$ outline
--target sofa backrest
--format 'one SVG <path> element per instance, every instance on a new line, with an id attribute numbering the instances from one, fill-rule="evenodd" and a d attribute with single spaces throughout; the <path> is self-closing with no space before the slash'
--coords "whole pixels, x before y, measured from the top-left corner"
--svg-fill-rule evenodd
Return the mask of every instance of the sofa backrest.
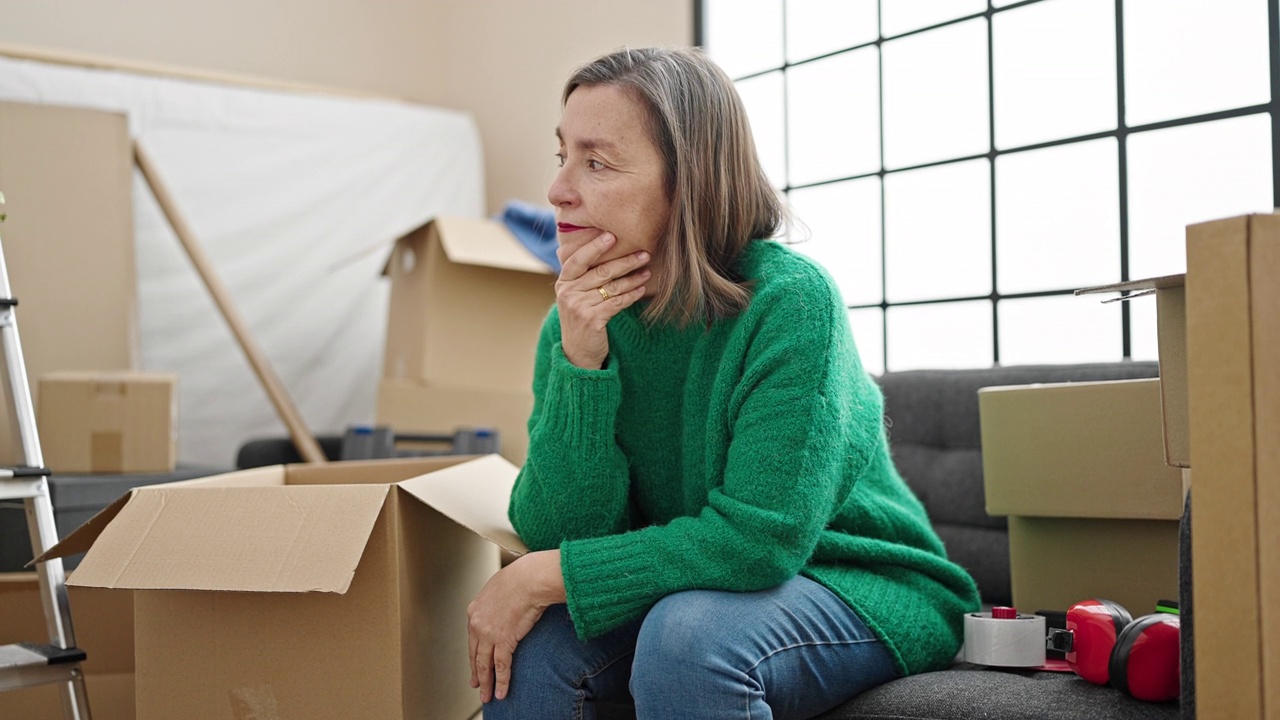
<path id="1" fill-rule="evenodd" d="M 923 503 L 951 558 L 969 571 L 978 584 L 984 602 L 995 604 L 1011 603 L 1008 541 L 1005 518 L 986 515 L 977 389 L 990 386 L 1148 378 L 1158 376 L 1157 362 L 1125 362 L 1112 363 L 1014 366 L 975 370 L 923 370 L 886 373 L 877 379 L 885 395 L 885 416 L 892 453 L 900 473 Z"/>

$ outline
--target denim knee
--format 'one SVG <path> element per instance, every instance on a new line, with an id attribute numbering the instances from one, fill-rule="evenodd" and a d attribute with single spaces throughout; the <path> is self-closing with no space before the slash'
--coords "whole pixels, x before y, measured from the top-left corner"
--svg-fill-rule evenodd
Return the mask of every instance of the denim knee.
<path id="1" fill-rule="evenodd" d="M 733 675 L 739 682 L 750 682 L 741 663 L 742 648 L 727 630 L 736 623 L 725 615 L 725 604 L 715 600 L 720 593 L 694 590 L 668 595 L 657 603 L 645 617 L 637 641 L 631 681 L 631 693 L 664 693 L 664 688 L 684 686 L 692 676 L 697 677 L 707 673 Z"/>

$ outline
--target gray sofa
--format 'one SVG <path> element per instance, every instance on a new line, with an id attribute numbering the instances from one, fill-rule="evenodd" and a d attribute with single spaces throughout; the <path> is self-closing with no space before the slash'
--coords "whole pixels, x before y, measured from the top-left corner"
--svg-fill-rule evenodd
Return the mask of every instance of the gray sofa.
<path id="1" fill-rule="evenodd" d="M 886 400 L 886 415 L 894 458 L 903 476 L 924 503 L 950 557 L 969 570 L 977 582 L 985 604 L 1010 603 L 1008 544 L 1005 519 L 988 517 L 985 508 L 977 389 L 997 385 L 1126 379 L 1158 376 L 1157 363 L 1123 363 L 1010 367 L 979 370 L 916 371 L 883 374 L 879 381 Z M 903 678 L 866 692 L 822 716 L 822 720 L 876 720 L 997 718 L 1001 720 L 1085 720 L 1119 718 L 1166 720 L 1179 717 L 1179 703 L 1152 704 L 1136 701 L 1112 689 L 1092 685 L 1072 674 L 997 670 L 959 663 L 946 670 Z"/>
<path id="2" fill-rule="evenodd" d="M 1155 362 L 1119 362 L 1094 364 L 1020 366 L 975 370 L 931 370 L 888 373 L 878 379 L 885 396 L 885 413 L 894 460 L 904 478 L 922 500 L 950 556 L 974 576 L 986 605 L 1008 604 L 1011 600 L 1008 539 L 1005 519 L 986 515 L 977 389 L 988 386 L 1149 378 L 1159 375 Z M 1000 670 L 958 662 L 946 670 L 902 678 L 873 689 L 822 715 L 818 720 L 1164 720 L 1194 717 L 1194 702 L 1185 683 L 1182 703 L 1144 703 L 1111 688 L 1093 685 L 1070 673 Z M 1189 519 L 1184 515 L 1182 588 L 1183 678 L 1191 677 L 1187 639 L 1190 635 L 1188 549 Z M 601 719 L 635 718 L 633 708 L 603 704 L 598 711 Z"/>

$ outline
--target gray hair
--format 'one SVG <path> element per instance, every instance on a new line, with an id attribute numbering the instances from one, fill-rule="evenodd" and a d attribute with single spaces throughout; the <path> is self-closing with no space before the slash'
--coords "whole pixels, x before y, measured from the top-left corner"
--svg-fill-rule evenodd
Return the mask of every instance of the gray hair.
<path id="1" fill-rule="evenodd" d="M 620 49 L 575 69 L 564 88 L 562 103 L 580 86 L 610 85 L 632 92 L 645 108 L 651 137 L 664 159 L 666 188 L 672 208 L 665 235 L 656 252 L 663 273 L 649 281 L 655 292 L 644 319 L 673 321 L 682 326 L 734 316 L 750 302 L 750 285 L 736 272 L 737 260 L 749 241 L 777 236 L 788 217 L 787 208 L 761 168 L 744 106 L 730 78 L 700 50 L 691 48 Z"/>

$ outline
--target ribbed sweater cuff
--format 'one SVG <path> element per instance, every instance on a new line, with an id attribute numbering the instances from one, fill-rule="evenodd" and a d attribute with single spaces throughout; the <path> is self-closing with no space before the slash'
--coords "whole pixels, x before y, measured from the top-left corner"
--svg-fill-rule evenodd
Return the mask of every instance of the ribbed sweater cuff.
<path id="1" fill-rule="evenodd" d="M 583 369 L 574 365 L 565 357 L 561 344 L 557 342 L 551 351 L 552 364 L 545 398 L 540 430 L 544 432 L 550 431 L 557 438 L 573 446 L 574 441 L 590 443 L 607 442 L 613 444 L 617 412 L 621 399 L 621 383 L 616 367 L 600 370 Z"/>
<path id="2" fill-rule="evenodd" d="M 564 542 L 561 546 L 562 573 L 565 581 L 567 604 L 577 635 L 584 640 L 597 636 L 636 618 L 665 593 L 659 581 L 661 573 L 655 566 L 649 553 L 645 552 L 632 533 Z"/>

